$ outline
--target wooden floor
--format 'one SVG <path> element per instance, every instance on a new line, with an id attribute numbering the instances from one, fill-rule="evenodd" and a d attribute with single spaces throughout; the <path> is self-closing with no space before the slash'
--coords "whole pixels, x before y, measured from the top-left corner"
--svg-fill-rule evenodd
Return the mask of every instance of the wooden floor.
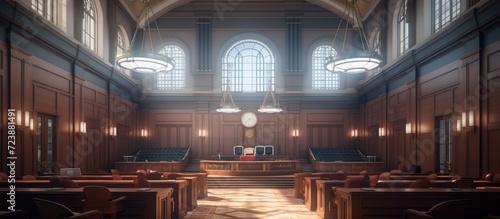
<path id="1" fill-rule="evenodd" d="M 209 197 L 207 198 L 198 200 L 198 207 L 193 211 L 188 212 L 187 219 L 194 219 L 247 218 L 298 219 L 318 219 L 320 218 L 315 211 L 309 211 L 305 206 L 303 200 L 294 198 L 293 195 L 293 189 L 274 188 L 209 188 Z"/>

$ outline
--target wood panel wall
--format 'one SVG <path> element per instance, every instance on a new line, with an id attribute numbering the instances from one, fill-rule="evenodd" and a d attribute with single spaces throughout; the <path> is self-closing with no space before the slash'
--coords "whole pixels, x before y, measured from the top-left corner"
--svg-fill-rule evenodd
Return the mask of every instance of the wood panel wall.
<path id="1" fill-rule="evenodd" d="M 138 115 L 139 127 L 146 127 L 149 133 L 148 137 L 141 143 L 141 147 L 191 147 L 194 160 L 207 159 L 218 154 L 227 155 L 232 154 L 233 146 L 240 145 L 251 147 L 258 145 L 274 145 L 276 154 L 286 155 L 298 159 L 307 160 L 308 148 L 312 146 L 319 147 L 356 147 L 349 136 L 351 128 L 355 126 L 353 116 L 359 113 L 348 110 L 296 110 L 275 114 L 264 114 L 255 112 L 258 116 L 258 123 L 254 128 L 255 136 L 249 139 L 244 136 L 246 128 L 241 125 L 241 113 L 229 114 L 218 113 L 212 110 L 142 110 Z M 299 130 L 299 137 L 293 138 L 293 130 Z M 205 130 L 206 137 L 199 137 L 200 130 Z"/>

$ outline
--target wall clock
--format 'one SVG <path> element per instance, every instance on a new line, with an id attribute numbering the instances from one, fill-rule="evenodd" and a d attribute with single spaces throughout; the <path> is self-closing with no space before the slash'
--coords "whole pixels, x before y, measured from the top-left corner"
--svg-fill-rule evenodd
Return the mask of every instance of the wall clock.
<path id="1" fill-rule="evenodd" d="M 257 124 L 258 120 L 257 115 L 255 113 L 251 112 L 246 112 L 242 114 L 241 118 L 241 122 L 243 126 L 247 128 L 251 128 L 255 126 Z"/>

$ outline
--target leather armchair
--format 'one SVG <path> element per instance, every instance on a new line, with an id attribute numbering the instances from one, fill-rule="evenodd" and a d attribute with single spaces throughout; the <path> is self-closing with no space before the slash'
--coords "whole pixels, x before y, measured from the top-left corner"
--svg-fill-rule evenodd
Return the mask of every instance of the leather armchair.
<path id="1" fill-rule="evenodd" d="M 67 218 L 72 219 L 103 219 L 102 212 L 95 210 L 80 213 L 71 211 L 70 209 L 63 205 L 58 203 L 42 199 L 34 198 L 34 201 L 39 211 L 41 219 L 63 219 Z"/>
<path id="2" fill-rule="evenodd" d="M 413 209 L 409 209 L 405 210 L 404 215 L 404 219 L 425 219 L 429 218 L 438 219 L 451 219 L 449 218 L 457 219 L 461 219 L 465 218 L 465 212 L 469 204 L 469 200 L 449 200 L 451 201 L 446 201 L 439 203 L 435 205 L 430 209 L 426 212 L 418 211 Z"/>
<path id="3" fill-rule="evenodd" d="M 101 186 L 85 186 L 83 189 L 84 196 L 83 203 L 83 211 L 97 210 L 101 211 L 103 214 L 110 215 L 112 219 L 116 219 L 116 213 L 126 210 L 126 197 L 124 196 L 114 199 L 113 199 L 110 191 L 108 188 Z"/>

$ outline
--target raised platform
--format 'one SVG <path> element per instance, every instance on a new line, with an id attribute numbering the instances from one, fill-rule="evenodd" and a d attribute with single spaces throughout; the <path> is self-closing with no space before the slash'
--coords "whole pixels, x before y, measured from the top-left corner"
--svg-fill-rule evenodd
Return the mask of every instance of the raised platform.
<path id="1" fill-rule="evenodd" d="M 296 173 L 301 171 L 300 161 L 296 160 L 267 161 L 235 161 L 213 160 L 200 160 L 200 172 L 204 172 L 210 175 L 224 175 L 241 176 L 264 175 L 284 175 Z"/>

